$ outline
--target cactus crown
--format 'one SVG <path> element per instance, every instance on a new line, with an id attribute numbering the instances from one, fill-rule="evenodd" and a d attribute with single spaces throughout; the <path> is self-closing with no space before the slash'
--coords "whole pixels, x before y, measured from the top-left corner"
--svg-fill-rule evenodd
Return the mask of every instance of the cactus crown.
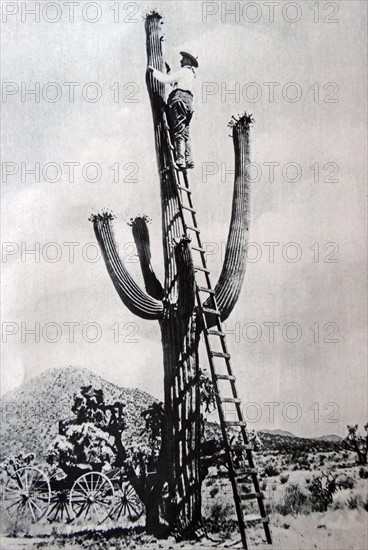
<path id="1" fill-rule="evenodd" d="M 112 211 L 104 210 L 100 213 L 98 212 L 96 213 L 91 215 L 88 219 L 90 221 L 94 223 L 94 222 L 101 221 L 111 221 L 116 218 L 116 216 Z"/>
<path id="2" fill-rule="evenodd" d="M 245 112 L 242 116 L 238 115 L 239 119 L 233 116 L 232 117 L 228 124 L 228 127 L 233 128 L 238 128 L 242 126 L 248 126 L 254 123 L 255 122 L 252 114 L 249 114 Z"/>

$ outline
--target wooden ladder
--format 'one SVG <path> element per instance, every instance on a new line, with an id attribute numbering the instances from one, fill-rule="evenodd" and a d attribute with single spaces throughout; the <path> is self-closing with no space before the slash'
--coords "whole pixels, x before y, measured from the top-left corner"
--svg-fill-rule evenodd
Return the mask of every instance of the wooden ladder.
<path id="1" fill-rule="evenodd" d="M 195 244 L 191 243 L 191 247 L 196 281 L 196 298 L 198 309 L 202 314 L 204 338 L 209 362 L 225 450 L 225 454 L 232 488 L 243 549 L 248 550 L 246 529 L 258 523 L 262 523 L 267 543 L 272 545 L 272 540 L 269 525 L 269 519 L 266 513 L 263 494 L 260 488 L 258 473 L 253 460 L 252 447 L 249 441 L 246 429 L 246 423 L 243 418 L 241 402 L 238 396 L 235 383 L 236 379 L 233 373 L 231 365 L 231 357 L 227 348 L 225 334 L 222 329 L 221 318 L 216 301 L 215 292 L 211 285 L 210 272 L 207 267 L 206 259 L 196 218 L 196 212 L 193 206 L 192 193 L 190 189 L 186 170 L 178 169 L 175 162 L 174 149 L 171 139 L 170 129 L 164 112 L 164 125 L 171 167 L 176 175 L 176 182 L 178 191 L 179 205 L 185 236 L 190 237 L 195 236 Z M 259 515 L 246 515 L 243 509 L 244 501 L 257 500 Z M 229 430 L 234 426 L 240 429 L 240 442 L 233 444 Z M 235 419 L 227 420 L 225 408 L 228 403 L 233 404 L 234 409 L 231 413 Z M 242 484 L 250 479 L 253 486 L 253 492 L 242 492 Z M 238 467 L 237 460 L 239 456 L 246 457 L 246 467 Z M 207 318 L 209 314 L 215 320 L 214 328 L 208 328 Z M 204 282 L 198 286 L 198 275 L 202 276 Z M 216 342 L 221 351 L 214 351 Z M 227 385 L 227 392 L 222 389 L 221 385 Z M 187 223 L 187 216 L 191 216 L 191 222 Z"/>

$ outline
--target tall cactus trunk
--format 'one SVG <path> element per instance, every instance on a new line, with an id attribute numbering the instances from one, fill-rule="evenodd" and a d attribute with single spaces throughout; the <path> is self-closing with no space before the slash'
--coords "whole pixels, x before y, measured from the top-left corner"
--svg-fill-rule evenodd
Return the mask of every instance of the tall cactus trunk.
<path id="1" fill-rule="evenodd" d="M 199 402 L 196 384 L 196 375 L 198 366 L 197 339 L 194 320 L 184 321 L 174 314 L 161 323 L 164 363 L 165 409 L 168 421 L 163 442 L 163 448 L 168 462 L 167 476 L 170 498 L 170 507 L 165 518 L 173 530 L 183 534 L 192 534 L 200 523 L 201 497 L 199 475 L 199 441 L 200 431 L 198 406 Z"/>
<path id="2" fill-rule="evenodd" d="M 146 81 L 152 109 L 155 145 L 160 184 L 162 215 L 162 236 L 165 276 L 164 285 L 160 283 L 155 274 L 151 260 L 150 243 L 146 216 L 138 216 L 131 223 L 140 261 L 146 292 L 134 281 L 117 253 L 112 230 L 113 215 L 107 212 L 93 215 L 91 219 L 111 279 L 124 305 L 134 314 L 144 319 L 159 321 L 163 348 L 165 411 L 161 450 L 157 463 L 157 475 L 143 479 L 131 472 L 136 491 L 146 506 L 146 528 L 151 533 L 160 534 L 159 505 L 163 494 L 169 495 L 163 499 L 163 515 L 170 530 L 184 536 L 193 534 L 201 523 L 200 446 L 201 425 L 199 379 L 198 344 L 203 326 L 195 305 L 195 284 L 193 263 L 188 239 L 183 237 L 184 229 L 179 202 L 175 171 L 171 164 L 164 117 L 166 107 L 164 86 L 147 71 Z M 223 319 L 227 318 L 236 304 L 244 280 L 249 221 L 249 177 L 247 165 L 249 158 L 249 129 L 253 119 L 246 114 L 232 124 L 235 159 L 235 174 L 232 215 L 224 264 L 219 281 L 215 288 L 217 305 Z M 162 51 L 162 16 L 152 12 L 146 19 L 146 43 L 148 64 L 162 71 L 164 67 Z M 207 323 L 210 327 L 214 320 L 209 318 Z"/>
<path id="3" fill-rule="evenodd" d="M 194 278 L 190 251 L 187 242 L 177 249 L 173 246 L 184 234 L 183 222 L 180 213 L 176 182 L 176 175 L 169 161 L 170 152 L 167 146 L 167 132 L 163 118 L 166 106 L 164 86 L 147 73 L 146 81 L 152 109 L 157 162 L 160 180 L 162 213 L 162 233 L 165 271 L 164 296 L 167 305 L 165 317 L 160 321 L 163 349 L 165 409 L 167 420 L 166 434 L 163 439 L 163 445 L 168 467 L 166 471 L 170 497 L 170 504 L 166 519 L 171 527 L 180 532 L 193 532 L 200 522 L 201 498 L 199 475 L 199 462 L 200 406 L 196 378 L 198 367 L 198 337 L 194 309 Z M 162 71 L 164 64 L 162 52 L 162 17 L 154 12 L 146 18 L 146 43 L 148 64 Z"/>

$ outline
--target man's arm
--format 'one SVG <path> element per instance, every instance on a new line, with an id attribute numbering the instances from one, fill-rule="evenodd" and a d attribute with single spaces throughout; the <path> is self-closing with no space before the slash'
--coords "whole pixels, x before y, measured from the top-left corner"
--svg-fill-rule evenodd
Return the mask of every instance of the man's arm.
<path id="1" fill-rule="evenodd" d="M 167 74 L 165 74 L 157 70 L 150 66 L 148 66 L 148 70 L 152 71 L 154 77 L 161 82 L 165 84 L 172 84 L 172 83 L 180 81 L 183 75 L 181 70 L 179 70 L 173 73 Z"/>

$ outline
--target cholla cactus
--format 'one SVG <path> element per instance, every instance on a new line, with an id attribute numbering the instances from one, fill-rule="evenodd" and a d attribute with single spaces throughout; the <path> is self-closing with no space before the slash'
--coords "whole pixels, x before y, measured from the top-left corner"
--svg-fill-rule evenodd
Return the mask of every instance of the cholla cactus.
<path id="1" fill-rule="evenodd" d="M 162 216 L 162 240 L 164 256 L 164 283 L 160 283 L 152 268 L 147 216 L 140 216 L 130 221 L 142 271 L 146 292 L 133 279 L 118 255 L 112 231 L 112 214 L 106 212 L 92 217 L 95 233 L 103 255 L 109 275 L 122 301 L 131 312 L 144 319 L 158 321 L 161 328 L 163 352 L 165 422 L 155 488 L 156 502 L 151 501 L 150 506 L 146 511 L 147 529 L 157 533 L 159 498 L 164 488 L 168 488 L 170 505 L 165 507 L 166 520 L 171 529 L 182 534 L 195 532 L 201 521 L 201 493 L 199 473 L 201 427 L 198 349 L 202 326 L 195 304 L 195 279 L 189 239 L 183 238 L 184 228 L 180 212 L 176 176 L 171 164 L 164 119 L 165 103 L 165 86 L 147 72 L 146 81 L 152 109 L 155 145 L 160 184 Z M 228 318 L 238 299 L 244 278 L 247 240 L 249 225 L 249 133 L 252 117 L 245 115 L 230 123 L 235 155 L 235 176 L 231 220 L 224 263 L 220 277 L 215 289 L 217 303 L 223 320 Z M 146 36 L 147 64 L 163 71 L 164 63 L 162 51 L 163 21 L 161 15 L 155 12 L 146 17 Z M 214 321 L 209 318 L 207 322 L 210 326 Z"/>

